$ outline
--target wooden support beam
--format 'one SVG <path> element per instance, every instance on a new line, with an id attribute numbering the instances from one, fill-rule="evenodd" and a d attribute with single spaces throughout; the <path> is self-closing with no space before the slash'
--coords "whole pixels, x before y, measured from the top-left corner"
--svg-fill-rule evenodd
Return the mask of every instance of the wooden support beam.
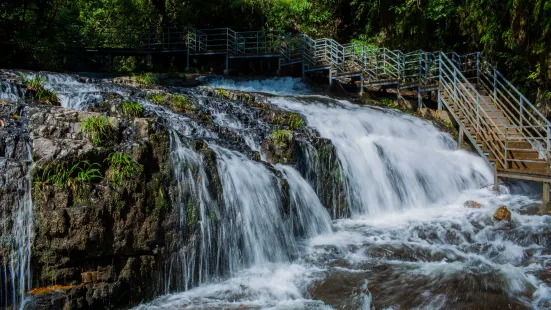
<path id="1" fill-rule="evenodd" d="M 545 203 L 549 202 L 550 194 L 550 183 L 546 182 L 543 182 L 543 186 L 542 201 Z"/>

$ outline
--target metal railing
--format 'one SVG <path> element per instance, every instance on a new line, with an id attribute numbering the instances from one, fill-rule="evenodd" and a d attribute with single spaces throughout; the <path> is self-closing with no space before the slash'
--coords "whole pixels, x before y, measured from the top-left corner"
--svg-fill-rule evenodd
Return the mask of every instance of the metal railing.
<path id="1" fill-rule="evenodd" d="M 256 55 L 269 54 L 279 56 L 280 64 L 301 62 L 305 70 L 329 69 L 333 77 L 358 75 L 367 85 L 395 84 L 399 88 L 418 88 L 419 95 L 423 89 L 438 89 L 439 104 L 447 107 L 465 130 L 482 154 L 486 153 L 499 169 L 514 169 L 531 163 L 542 164 L 543 172 L 549 175 L 551 123 L 500 73 L 479 53 L 460 55 L 454 53 L 414 51 L 409 53 L 355 43 L 343 45 L 329 38 L 314 39 L 304 34 L 288 34 L 277 31 L 258 31 L 236 32 L 228 28 L 208 29 L 199 30 L 191 28 L 165 28 L 157 31 L 137 32 L 114 31 L 107 29 L 85 34 L 90 38 L 89 44 L 98 47 L 129 47 L 159 49 L 186 49 L 191 52 L 200 53 L 216 52 L 237 55 Z"/>

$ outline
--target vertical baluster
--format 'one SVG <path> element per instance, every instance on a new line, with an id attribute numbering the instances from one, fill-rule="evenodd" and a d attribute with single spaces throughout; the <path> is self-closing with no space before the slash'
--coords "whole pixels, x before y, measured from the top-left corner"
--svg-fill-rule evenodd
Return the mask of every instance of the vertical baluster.
<path id="1" fill-rule="evenodd" d="M 476 79 L 477 77 L 476 84 L 478 88 L 480 84 L 480 54 L 478 51 L 476 54 Z M 494 88 L 495 90 L 495 86 L 494 84 Z M 494 70 L 495 72 L 495 69 Z M 494 80 L 495 82 L 495 79 Z"/>
<path id="2" fill-rule="evenodd" d="M 440 88 L 442 87 L 441 84 L 443 82 L 442 77 L 442 52 L 439 52 L 438 57 L 438 80 L 438 84 L 439 86 L 437 92 L 437 98 L 438 110 L 441 110 L 442 108 L 442 104 L 440 96 Z"/>
<path id="3" fill-rule="evenodd" d="M 545 155 L 547 166 L 547 172 L 548 176 L 550 174 L 551 164 L 550 157 L 551 147 L 550 145 L 551 141 L 551 136 L 550 138 L 551 132 L 551 127 L 547 125 L 546 130 L 547 134 L 546 135 L 546 157 Z"/>
<path id="4" fill-rule="evenodd" d="M 521 131 L 523 131 L 523 102 L 523 98 L 524 97 L 520 96 L 519 103 L 519 115 L 520 121 Z"/>
<path id="5" fill-rule="evenodd" d="M 493 70 L 493 99 L 494 103 L 497 103 L 497 72 L 495 68 Z"/>

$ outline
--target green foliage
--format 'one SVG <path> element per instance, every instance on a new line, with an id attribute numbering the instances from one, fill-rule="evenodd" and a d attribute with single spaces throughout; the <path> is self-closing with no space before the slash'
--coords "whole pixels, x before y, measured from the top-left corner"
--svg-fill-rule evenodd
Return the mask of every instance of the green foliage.
<path id="1" fill-rule="evenodd" d="M 43 185 L 52 185 L 61 188 L 65 188 L 70 187 L 74 189 L 85 184 L 88 184 L 103 178 L 100 168 L 102 167 L 96 163 L 90 163 L 87 161 L 80 161 L 68 164 L 63 162 L 50 164 L 43 168 L 42 167 L 42 172 L 35 176 L 34 181 L 36 186 L 38 184 L 40 189 Z"/>
<path id="2" fill-rule="evenodd" d="M 149 98 L 153 103 L 158 105 L 162 105 L 167 102 L 169 98 L 168 94 L 160 93 L 154 93 L 149 96 Z"/>
<path id="3" fill-rule="evenodd" d="M 46 80 L 42 77 L 37 76 L 30 78 L 23 74 L 21 77 L 27 89 L 32 95 L 34 99 L 42 103 L 53 105 L 59 105 L 59 100 L 56 94 L 52 91 L 45 88 L 45 84 Z"/>
<path id="4" fill-rule="evenodd" d="M 80 131 L 86 133 L 89 137 L 91 142 L 96 146 L 103 146 L 109 143 L 109 139 L 113 139 L 115 135 L 115 129 L 106 116 L 100 116 L 96 117 L 91 117 L 84 119 L 80 127 Z"/>
<path id="5" fill-rule="evenodd" d="M 282 147 L 285 147 L 288 143 L 292 141 L 293 137 L 293 132 L 289 130 L 284 130 L 276 129 L 278 130 L 274 130 L 271 136 L 271 139 Z"/>
<path id="6" fill-rule="evenodd" d="M 148 88 L 154 85 L 158 84 L 158 80 L 153 73 L 148 72 L 146 73 L 145 73 L 134 75 L 136 82 L 147 88 Z"/>
<path id="7" fill-rule="evenodd" d="M 109 180 L 116 186 L 121 186 L 124 182 L 136 177 L 138 175 L 143 172 L 143 165 L 136 162 L 127 154 L 114 152 L 110 154 L 105 161 L 109 164 L 110 168 L 109 175 L 108 174 Z"/>
<path id="8" fill-rule="evenodd" d="M 230 99 L 230 94 L 227 90 L 223 89 L 216 89 L 215 91 L 218 97 L 222 98 L 223 99 Z"/>
<path id="9" fill-rule="evenodd" d="M 384 97 L 379 100 L 382 106 L 383 105 L 393 109 L 398 108 L 398 106 L 392 98 Z"/>
<path id="10" fill-rule="evenodd" d="M 288 123 L 289 127 L 294 130 L 300 129 L 303 125 L 303 118 L 299 115 L 295 113 L 292 113 L 289 118 Z"/>
<path id="11" fill-rule="evenodd" d="M 122 110 L 125 115 L 135 117 L 142 117 L 144 112 L 144 109 L 142 105 L 136 102 L 125 100 L 122 104 Z"/>
<path id="12" fill-rule="evenodd" d="M 189 98 L 183 95 L 175 95 L 170 99 L 172 108 L 176 111 L 181 112 L 187 112 L 192 111 L 197 109 L 195 105 L 193 104 Z"/>

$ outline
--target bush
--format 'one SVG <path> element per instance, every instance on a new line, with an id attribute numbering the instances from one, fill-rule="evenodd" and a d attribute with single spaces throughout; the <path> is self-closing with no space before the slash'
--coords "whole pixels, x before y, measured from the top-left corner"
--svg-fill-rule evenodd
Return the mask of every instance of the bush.
<path id="1" fill-rule="evenodd" d="M 100 116 L 96 117 L 91 117 L 84 119 L 80 127 L 80 131 L 86 133 L 89 137 L 91 142 L 96 146 L 103 146 L 108 144 L 109 140 L 114 138 L 115 133 L 115 129 L 106 116 Z"/>
<path id="2" fill-rule="evenodd" d="M 122 109 L 123 113 L 127 116 L 138 117 L 142 117 L 144 112 L 144 109 L 142 105 L 136 102 L 134 102 L 126 100 L 122 104 Z"/>

